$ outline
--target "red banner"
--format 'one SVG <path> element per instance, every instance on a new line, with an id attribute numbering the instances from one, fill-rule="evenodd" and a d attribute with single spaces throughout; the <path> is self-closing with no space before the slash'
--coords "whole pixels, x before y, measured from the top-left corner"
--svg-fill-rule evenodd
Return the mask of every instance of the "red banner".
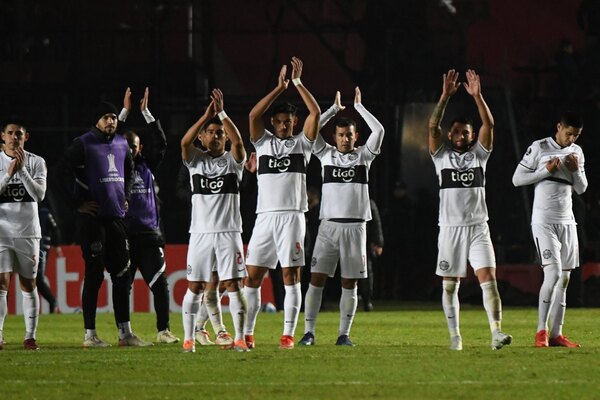
<path id="1" fill-rule="evenodd" d="M 59 310 L 63 313 L 81 312 L 81 295 L 85 269 L 81 251 L 79 246 L 62 246 L 63 256 L 58 258 L 53 248 L 50 252 L 45 273 L 47 281 L 52 291 L 56 295 Z M 187 288 L 186 265 L 187 245 L 167 245 L 165 248 L 166 268 L 165 274 L 168 282 L 170 297 L 170 308 L 172 312 L 181 312 L 181 304 Z M 136 274 L 131 293 L 131 310 L 137 312 L 153 312 L 152 295 L 138 270 Z M 100 289 L 97 312 L 112 312 L 112 300 L 110 278 L 109 274 L 105 271 L 105 281 Z M 9 291 L 9 314 L 22 314 L 22 297 L 13 279 Z M 271 279 L 267 276 L 263 283 L 261 293 L 263 303 L 274 303 Z M 42 313 L 48 313 L 48 303 L 42 299 Z M 224 306 L 229 303 L 226 295 L 222 300 Z"/>

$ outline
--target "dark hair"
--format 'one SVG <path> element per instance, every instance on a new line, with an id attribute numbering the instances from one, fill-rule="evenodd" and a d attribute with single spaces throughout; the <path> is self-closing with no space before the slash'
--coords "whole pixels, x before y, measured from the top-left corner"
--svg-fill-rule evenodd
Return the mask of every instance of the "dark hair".
<path id="1" fill-rule="evenodd" d="M 123 135 L 126 139 L 129 145 L 131 145 L 131 144 L 135 138 L 136 137 L 140 137 L 134 131 L 130 130 L 125 130 L 127 131 L 123 132 Z"/>
<path id="2" fill-rule="evenodd" d="M 218 116 L 216 117 L 214 117 L 206 122 L 202 127 L 200 130 L 200 132 L 201 132 L 205 131 L 208 126 L 212 124 L 214 124 L 222 126 L 224 125 L 223 123 Z"/>
<path id="3" fill-rule="evenodd" d="M 573 111 L 569 110 L 562 113 L 560 117 L 560 121 L 561 125 L 566 126 L 577 128 L 583 128 L 583 121 L 582 117 L 580 113 Z"/>
<path id="4" fill-rule="evenodd" d="M 466 124 L 470 125 L 472 127 L 474 126 L 471 118 L 464 116 L 458 116 L 453 119 L 450 124 L 450 128 L 455 123 Z"/>
<path id="5" fill-rule="evenodd" d="M 24 129 L 26 132 L 27 130 L 27 129 L 22 120 L 21 120 L 17 118 L 9 118 L 11 119 L 7 119 L 5 123 L 1 126 L 1 132 L 3 132 L 6 130 L 7 126 L 12 124 Z"/>
<path id="6" fill-rule="evenodd" d="M 356 123 L 353 119 L 345 117 L 341 117 L 336 120 L 335 125 L 337 127 L 349 127 L 354 126 L 355 130 L 357 128 L 357 124 Z"/>
<path id="7" fill-rule="evenodd" d="M 296 116 L 297 111 L 297 107 L 290 103 L 279 103 L 275 105 L 274 105 L 271 110 L 271 115 L 272 117 L 276 115 L 281 113 L 286 114 L 290 114 L 294 116 Z"/>

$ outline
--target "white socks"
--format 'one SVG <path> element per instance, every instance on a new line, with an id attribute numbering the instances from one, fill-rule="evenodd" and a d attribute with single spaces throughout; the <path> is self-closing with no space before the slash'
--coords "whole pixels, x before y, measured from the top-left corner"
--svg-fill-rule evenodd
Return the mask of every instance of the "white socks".
<path id="1" fill-rule="evenodd" d="M 184 340 L 195 340 L 195 331 L 196 317 L 198 310 L 200 306 L 200 302 L 201 294 L 195 294 L 188 288 L 182 302 L 182 315 L 184 331 Z"/>
<path id="2" fill-rule="evenodd" d="M 483 300 L 483 304 L 487 314 L 491 332 L 493 333 L 497 331 L 501 330 L 502 310 L 501 299 L 497 287 L 496 279 L 479 284 L 482 290 Z"/>
<path id="3" fill-rule="evenodd" d="M 3 325 L 8 311 L 7 300 L 7 291 L 1 290 L 0 291 L 0 341 L 4 340 L 3 339 Z"/>
<path id="4" fill-rule="evenodd" d="M 566 308 L 566 293 L 570 277 L 571 270 L 561 271 L 561 275 L 554 289 L 554 296 L 550 312 L 551 325 L 549 335 L 550 338 L 555 338 L 562 335 L 562 329 Z"/>
<path id="5" fill-rule="evenodd" d="M 204 302 L 212 325 L 216 335 L 221 332 L 226 330 L 225 325 L 224 327 L 222 316 L 221 303 L 218 296 L 218 288 L 217 290 L 211 291 L 204 290 Z"/>
<path id="6" fill-rule="evenodd" d="M 538 314 L 538 324 L 537 331 L 544 330 L 548 330 L 548 318 L 553 297 L 554 289 L 559 279 L 561 273 L 559 264 L 549 264 L 543 267 L 544 279 L 539 293 Z"/>
<path id="7" fill-rule="evenodd" d="M 342 292 L 340 300 L 340 316 L 339 335 L 349 335 L 351 327 L 357 307 L 358 301 L 357 290 L 357 286 L 352 289 L 346 289 L 342 287 Z"/>
<path id="8" fill-rule="evenodd" d="M 299 282 L 293 285 L 284 285 L 285 290 L 284 309 L 284 325 L 283 336 L 293 336 L 297 325 L 301 302 L 301 286 Z"/>
<path id="9" fill-rule="evenodd" d="M 205 330 L 206 328 L 206 323 L 208 322 L 209 318 L 208 312 L 206 308 L 205 302 L 201 301 L 200 304 L 196 319 L 196 324 L 197 330 Z"/>
<path id="10" fill-rule="evenodd" d="M 254 288 L 246 286 L 244 289 L 244 295 L 246 299 L 247 303 L 247 317 L 244 329 L 244 335 L 253 335 L 256 322 L 257 316 L 260 310 L 261 300 L 261 295 L 260 288 Z"/>
<path id="11" fill-rule="evenodd" d="M 35 339 L 36 330 L 38 325 L 39 315 L 40 302 L 38 294 L 37 287 L 31 292 L 26 292 L 22 291 L 23 301 L 23 314 L 25 322 L 26 333 L 25 334 L 25 339 Z"/>
<path id="12" fill-rule="evenodd" d="M 304 313 L 305 317 L 304 321 L 305 325 L 304 329 L 305 333 L 310 332 L 314 334 L 316 329 L 316 323 L 318 314 L 321 306 L 324 287 L 319 287 L 309 284 L 309 287 L 306 293 L 305 298 Z"/>
<path id="13" fill-rule="evenodd" d="M 134 335 L 133 334 L 130 321 L 125 321 L 127 322 L 121 322 L 117 323 L 118 331 L 119 335 L 119 339 L 124 339 L 129 336 Z"/>
<path id="14" fill-rule="evenodd" d="M 235 334 L 234 341 L 242 340 L 244 339 L 243 332 L 244 327 L 247 313 L 247 305 L 245 300 L 244 293 L 240 290 L 241 291 L 229 292 L 228 291 L 230 312 L 232 316 Z"/>
<path id="15" fill-rule="evenodd" d="M 443 287 L 442 296 L 442 305 L 447 321 L 449 332 L 451 337 L 460 336 L 459 321 L 459 316 L 460 306 L 458 297 L 458 293 L 460 285 L 460 281 L 444 280 L 442 282 Z"/>

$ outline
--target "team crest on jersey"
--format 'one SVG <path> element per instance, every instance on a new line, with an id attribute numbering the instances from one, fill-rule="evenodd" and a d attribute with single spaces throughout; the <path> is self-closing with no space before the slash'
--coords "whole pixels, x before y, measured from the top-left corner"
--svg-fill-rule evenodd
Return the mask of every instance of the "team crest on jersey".
<path id="1" fill-rule="evenodd" d="M 353 152 L 348 155 L 348 158 L 350 161 L 354 161 L 358 158 L 358 154 Z"/>
<path id="2" fill-rule="evenodd" d="M 221 167 L 225 167 L 227 164 L 227 160 L 223 158 L 222 158 L 217 161 L 217 166 L 223 168 Z"/>
<path id="3" fill-rule="evenodd" d="M 474 158 L 475 157 L 473 153 L 469 152 L 467 152 L 464 157 L 464 160 L 467 162 L 472 162 Z"/>
<path id="4" fill-rule="evenodd" d="M 447 271 L 450 267 L 449 263 L 445 260 L 441 260 L 443 261 L 440 261 L 438 266 L 441 271 Z"/>
<path id="5" fill-rule="evenodd" d="M 284 144 L 286 147 L 290 148 L 294 146 L 294 144 L 295 144 L 293 139 L 287 139 Z"/>
<path id="6" fill-rule="evenodd" d="M 545 260 L 546 258 L 546 260 L 551 258 L 552 256 L 552 251 L 548 249 L 547 249 L 543 251 L 542 255 Z"/>

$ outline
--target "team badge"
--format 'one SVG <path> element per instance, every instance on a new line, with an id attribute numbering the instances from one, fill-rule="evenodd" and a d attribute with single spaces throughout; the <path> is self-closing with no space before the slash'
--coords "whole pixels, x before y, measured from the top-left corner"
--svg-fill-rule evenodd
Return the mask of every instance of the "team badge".
<path id="1" fill-rule="evenodd" d="M 545 260 L 546 258 L 546 260 L 551 258 L 552 256 L 552 251 L 548 249 L 544 250 L 542 255 Z"/>
<path id="2" fill-rule="evenodd" d="M 191 275 L 192 273 L 192 269 L 191 265 L 187 265 L 187 275 Z"/>
<path id="3" fill-rule="evenodd" d="M 227 164 L 227 160 L 223 158 L 222 158 L 217 161 L 217 166 L 220 167 L 225 167 Z"/>
<path id="4" fill-rule="evenodd" d="M 466 162 L 470 162 L 473 161 L 474 157 L 475 157 L 473 153 L 469 152 L 465 154 L 464 159 Z"/>
<path id="5" fill-rule="evenodd" d="M 311 267 L 313 267 L 317 264 L 317 260 L 316 257 L 312 257 L 311 262 Z"/>
<path id="6" fill-rule="evenodd" d="M 348 157 L 348 158 L 350 161 L 354 161 L 358 158 L 358 154 L 354 153 L 350 153 Z"/>
<path id="7" fill-rule="evenodd" d="M 294 146 L 294 141 L 293 139 L 289 139 L 284 142 L 286 143 L 284 143 L 286 147 L 290 148 Z"/>
<path id="8" fill-rule="evenodd" d="M 441 271 L 447 271 L 450 267 L 449 263 L 445 260 L 441 260 L 438 266 Z"/>

